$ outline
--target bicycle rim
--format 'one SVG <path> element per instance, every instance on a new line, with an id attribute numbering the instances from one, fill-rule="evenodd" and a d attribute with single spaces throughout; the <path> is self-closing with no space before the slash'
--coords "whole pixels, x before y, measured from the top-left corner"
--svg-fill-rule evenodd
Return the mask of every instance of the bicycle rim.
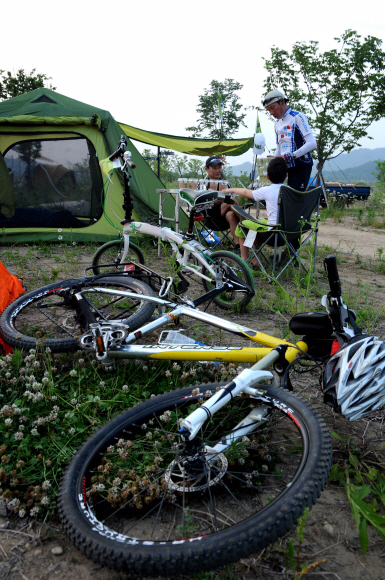
<path id="1" fill-rule="evenodd" d="M 201 400 L 215 392 L 215 385 L 202 385 L 195 396 L 191 389 L 165 395 L 146 402 L 116 419 L 86 444 L 72 463 L 63 482 L 59 502 L 62 522 L 67 532 L 78 547 L 87 546 L 87 552 L 94 560 L 121 569 L 124 563 L 133 567 L 133 571 L 143 574 L 145 561 L 148 573 L 160 574 L 188 572 L 233 561 L 274 540 L 290 528 L 306 506 L 312 504 L 326 481 L 328 468 L 317 474 L 319 484 L 302 497 L 302 502 L 290 503 L 290 497 L 303 490 L 317 467 L 326 463 L 327 447 L 330 455 L 330 441 L 321 441 L 323 434 L 309 436 L 310 422 L 317 422 L 308 405 L 307 412 L 295 408 L 296 398 L 271 387 L 260 401 L 238 398 L 215 415 L 195 438 L 196 447 L 186 453 L 185 445 L 178 433 L 180 418 L 190 413 Z M 209 451 L 249 414 L 254 404 L 269 409 L 268 418 L 245 437 L 238 439 L 223 453 Z M 265 524 L 286 506 L 285 521 L 276 526 Z M 237 539 L 238 535 L 249 538 L 241 547 Z M 256 525 L 265 530 L 261 538 L 255 533 Z M 109 561 L 101 555 L 101 546 L 109 556 Z M 79 517 L 74 528 L 74 510 Z M 222 548 L 220 557 L 218 553 L 218 542 Z M 198 559 L 205 554 L 211 558 Z M 310 453 L 311 442 L 315 449 Z"/>

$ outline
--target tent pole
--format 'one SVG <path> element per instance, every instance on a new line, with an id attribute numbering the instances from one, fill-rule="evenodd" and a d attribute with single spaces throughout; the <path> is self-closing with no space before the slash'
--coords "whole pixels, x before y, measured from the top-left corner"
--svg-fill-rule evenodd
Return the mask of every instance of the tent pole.
<path id="1" fill-rule="evenodd" d="M 159 180 L 160 178 L 160 146 L 158 146 L 157 151 L 158 149 L 157 156 L 157 176 Z"/>

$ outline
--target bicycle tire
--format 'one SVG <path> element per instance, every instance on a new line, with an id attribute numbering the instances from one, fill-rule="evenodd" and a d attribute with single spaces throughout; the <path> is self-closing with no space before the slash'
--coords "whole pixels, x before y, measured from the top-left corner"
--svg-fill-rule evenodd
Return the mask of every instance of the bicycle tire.
<path id="1" fill-rule="evenodd" d="M 104 264 L 115 264 L 115 270 L 121 272 L 122 270 L 120 257 L 123 252 L 123 240 L 114 240 L 104 244 L 97 250 L 92 259 L 93 274 L 98 275 L 102 273 L 113 272 L 114 268 L 112 266 L 112 270 L 104 268 L 100 269 L 100 266 Z M 140 248 L 135 244 L 130 241 L 128 254 L 125 261 L 128 262 L 132 261 L 144 265 L 145 261 L 144 256 Z"/>
<path id="2" fill-rule="evenodd" d="M 215 264 L 228 265 L 236 275 L 254 291 L 254 279 L 251 271 L 247 264 L 242 259 L 232 252 L 222 251 L 218 251 L 210 254 L 210 263 L 212 259 Z M 238 311 L 244 309 L 254 296 L 245 289 L 245 291 L 234 291 L 230 290 L 222 292 L 218 297 L 214 298 L 213 302 L 222 309 Z M 210 291 L 215 286 L 203 278 L 203 284 L 206 291 Z M 225 282 L 227 278 L 224 268 L 221 268 L 222 272 L 222 281 Z M 202 273 L 207 276 L 211 276 L 205 267 Z"/>
<path id="3" fill-rule="evenodd" d="M 117 288 L 148 296 L 156 296 L 147 284 L 129 277 L 115 277 L 111 276 L 88 283 L 86 278 L 73 279 L 51 284 L 22 295 L 8 306 L 3 312 L 0 318 L 0 335 L 5 342 L 14 347 L 24 349 L 34 348 L 44 340 L 44 348 L 49 347 L 52 352 L 67 352 L 79 349 L 79 343 L 76 337 L 84 332 L 87 327 L 85 321 L 79 318 L 77 311 L 73 306 L 65 302 L 63 297 L 58 294 L 65 289 L 71 290 L 86 281 L 83 291 L 87 288 L 107 286 L 112 289 Z M 103 320 L 123 320 L 128 324 L 131 331 L 141 326 L 151 318 L 156 305 L 150 302 L 101 294 L 88 296 L 85 290 L 86 299 L 97 311 Z"/>
<path id="4" fill-rule="evenodd" d="M 219 385 L 214 383 L 191 387 L 152 398 L 116 417 L 97 432 L 79 449 L 66 470 L 61 482 L 58 499 L 59 516 L 64 530 L 76 547 L 88 557 L 104 566 L 147 576 L 190 574 L 231 563 L 267 546 L 292 529 L 305 508 L 313 505 L 324 487 L 331 467 L 332 451 L 330 435 L 322 418 L 309 404 L 286 391 L 275 387 L 267 387 L 261 403 L 272 411 L 270 418 L 251 434 L 226 452 L 225 460 L 217 454 L 217 461 L 231 466 L 223 472 L 214 465 L 208 468 L 205 460 L 189 457 L 185 471 L 180 470 L 182 442 L 178 433 L 178 418 L 187 415 L 206 393 L 213 394 Z M 251 399 L 237 397 L 209 420 L 207 428 L 196 436 L 205 445 L 223 441 L 223 433 L 229 434 L 228 422 L 235 426 L 249 409 Z M 193 484 L 205 463 L 208 475 L 201 489 Z M 177 478 L 179 469 L 182 479 Z"/>

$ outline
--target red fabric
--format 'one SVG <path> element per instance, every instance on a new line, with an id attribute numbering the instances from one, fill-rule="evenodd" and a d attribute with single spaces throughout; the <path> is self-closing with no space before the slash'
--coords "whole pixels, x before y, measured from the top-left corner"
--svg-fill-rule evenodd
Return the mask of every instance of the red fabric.
<path id="1" fill-rule="evenodd" d="M 340 350 L 340 346 L 339 343 L 337 339 L 336 338 L 332 344 L 332 346 L 330 356 L 331 356 Z"/>
<path id="2" fill-rule="evenodd" d="M 11 275 L 2 263 L 0 261 L 0 313 L 14 300 L 20 296 L 24 292 L 24 288 L 16 276 Z M 0 343 L 3 347 L 6 354 L 11 353 L 12 347 L 7 344 L 0 338 Z"/>

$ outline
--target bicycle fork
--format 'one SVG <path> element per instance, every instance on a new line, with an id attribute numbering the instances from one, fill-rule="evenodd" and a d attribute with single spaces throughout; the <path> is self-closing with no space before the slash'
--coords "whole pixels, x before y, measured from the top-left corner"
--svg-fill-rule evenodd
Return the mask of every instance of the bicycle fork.
<path id="1" fill-rule="evenodd" d="M 260 382 L 266 380 L 272 380 L 273 384 L 277 385 L 276 380 L 272 372 L 265 369 L 274 363 L 280 357 L 279 347 L 272 351 L 249 369 L 245 369 L 232 381 L 220 389 L 203 404 L 187 417 L 179 421 L 180 428 L 179 433 L 187 443 L 194 439 L 206 421 L 211 419 L 213 415 L 234 398 L 244 393 L 253 398 L 263 398 L 264 394 L 263 387 Z M 246 436 L 267 419 L 270 413 L 269 405 L 261 405 L 253 407 L 249 414 L 230 432 L 222 437 L 220 441 L 213 447 L 206 447 L 207 460 L 215 460 L 219 453 L 223 452 L 241 438 Z"/>

